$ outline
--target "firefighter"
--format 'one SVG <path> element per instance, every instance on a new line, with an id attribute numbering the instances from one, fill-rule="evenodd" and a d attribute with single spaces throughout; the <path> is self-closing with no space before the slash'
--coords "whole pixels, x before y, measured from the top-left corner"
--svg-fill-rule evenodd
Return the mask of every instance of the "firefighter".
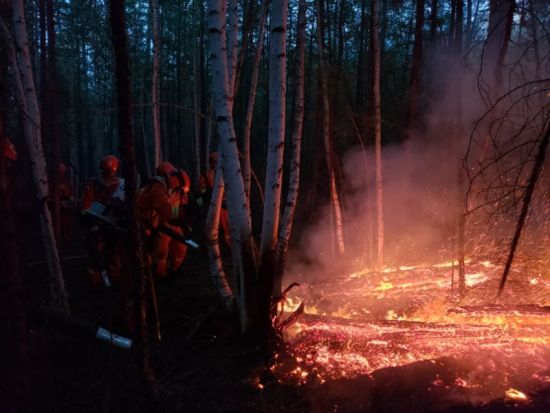
<path id="1" fill-rule="evenodd" d="M 138 206 L 141 218 L 145 225 L 147 238 L 147 247 L 154 275 L 158 277 L 166 277 L 169 271 L 174 272 L 180 267 L 187 253 L 187 246 L 180 241 L 174 239 L 164 233 L 159 232 L 159 227 L 164 227 L 177 234 L 183 236 L 188 226 L 188 217 L 186 213 L 189 203 L 190 180 L 186 172 L 176 168 L 169 162 L 162 162 L 156 170 L 157 175 L 151 179 L 141 191 L 138 197 Z"/>
<path id="2" fill-rule="evenodd" d="M 197 196 L 197 204 L 204 210 L 202 216 L 207 217 L 207 212 L 210 205 L 213 190 L 218 159 L 218 152 L 212 152 L 209 156 L 209 170 L 204 174 L 202 174 L 199 180 L 199 192 Z M 228 214 L 224 195 L 224 198 L 220 212 L 220 219 L 219 223 L 223 234 L 223 238 L 227 246 L 231 247 Z"/>
<path id="3" fill-rule="evenodd" d="M 128 284 L 127 280 L 121 280 L 121 263 L 126 255 L 120 237 L 117 224 L 124 212 L 124 180 L 117 175 L 119 167 L 119 160 L 113 155 L 105 155 L 100 162 L 100 174 L 98 178 L 93 178 L 91 182 L 84 187 L 80 207 L 83 226 L 88 240 L 88 245 L 93 261 L 88 269 L 88 276 L 91 286 L 96 287 L 102 283 L 108 288 L 112 281 Z"/>

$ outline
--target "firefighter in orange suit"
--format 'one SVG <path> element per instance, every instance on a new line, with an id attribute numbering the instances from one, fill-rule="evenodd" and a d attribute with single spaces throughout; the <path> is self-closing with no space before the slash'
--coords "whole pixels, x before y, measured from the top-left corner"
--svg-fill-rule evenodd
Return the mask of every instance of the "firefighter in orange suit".
<path id="1" fill-rule="evenodd" d="M 197 196 L 197 201 L 202 208 L 206 210 L 202 215 L 206 218 L 208 209 L 209 208 L 215 181 L 215 176 L 218 159 L 218 152 L 212 152 L 209 156 L 209 169 L 206 173 L 201 175 L 199 181 L 199 193 Z M 220 212 L 220 226 L 223 233 L 223 238 L 226 244 L 230 247 L 230 235 L 228 213 L 225 201 L 225 195 Z"/>
<path id="2" fill-rule="evenodd" d="M 93 261 L 88 270 L 89 279 L 92 286 L 98 286 L 101 282 L 108 287 L 114 281 L 125 285 L 127 280 L 121 280 L 122 275 L 121 271 L 122 263 L 126 256 L 116 224 L 123 212 L 125 195 L 124 190 L 124 180 L 117 175 L 119 168 L 119 159 L 113 155 L 105 155 L 100 162 L 100 176 L 94 179 L 84 187 L 80 205 L 81 215 L 85 233 L 88 237 L 88 244 Z M 102 210 L 98 213 L 93 213 L 96 206 L 101 206 Z"/>
<path id="3" fill-rule="evenodd" d="M 186 224 L 186 212 L 189 201 L 190 180 L 186 172 L 176 168 L 170 162 L 162 162 L 157 169 L 157 173 L 141 191 L 138 197 L 138 207 L 148 235 L 147 245 L 153 272 L 157 277 L 167 277 L 168 271 L 173 272 L 180 267 L 187 253 L 187 246 L 183 243 L 173 239 L 169 236 L 158 231 L 159 226 L 163 226 L 183 237 Z"/>

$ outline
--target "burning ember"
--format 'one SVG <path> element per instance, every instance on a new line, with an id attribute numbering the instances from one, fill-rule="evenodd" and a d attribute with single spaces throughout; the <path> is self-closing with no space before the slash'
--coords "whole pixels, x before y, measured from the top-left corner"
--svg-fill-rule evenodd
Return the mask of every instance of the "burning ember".
<path id="1" fill-rule="evenodd" d="M 427 384 L 429 389 L 459 389 L 463 400 L 482 402 L 504 397 L 508 400 L 526 402 L 530 398 L 516 388 L 535 392 L 550 385 L 550 283 L 539 274 L 525 279 L 516 278 L 509 286 L 508 299 L 497 305 L 484 304 L 494 300 L 500 268 L 487 261 L 476 263 L 469 263 L 466 283 L 470 288 L 467 295 L 459 302 L 450 296 L 453 262 L 427 266 L 388 268 L 378 274 L 366 271 L 352 273 L 319 285 L 307 286 L 287 300 L 287 309 L 294 310 L 300 302 L 305 301 L 305 314 L 287 330 L 287 339 L 293 349 L 298 367 L 288 371 L 282 362 L 276 363 L 272 369 L 281 379 L 299 383 L 328 381 L 346 378 L 369 377 L 386 368 L 398 368 L 417 363 L 433 364 L 433 376 Z"/>

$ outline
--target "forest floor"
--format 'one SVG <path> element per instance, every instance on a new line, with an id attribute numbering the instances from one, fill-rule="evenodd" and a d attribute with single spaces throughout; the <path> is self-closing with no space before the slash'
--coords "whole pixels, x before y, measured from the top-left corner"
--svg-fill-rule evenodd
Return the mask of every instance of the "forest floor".
<path id="1" fill-rule="evenodd" d="M 475 412 L 519 412 L 550 413 L 550 387 L 531 395 L 527 403 L 515 402 L 501 398 L 477 405 L 460 401 L 449 403 L 450 388 L 429 386 L 435 376 L 445 381 L 453 360 L 421 361 L 397 367 L 383 368 L 369 375 L 299 385 L 278 380 L 266 368 L 259 351 L 240 336 L 234 320 L 220 312 L 209 274 L 206 253 L 191 250 L 180 271 L 157 285 L 163 337 L 161 344 L 153 344 L 152 353 L 164 412 L 376 412 L 383 413 L 444 412 L 448 413 Z M 36 331 L 33 345 L 38 348 L 33 360 L 34 397 L 21 411 L 58 412 L 151 412 L 135 352 L 116 349 L 98 342 L 80 340 L 57 334 L 46 334 Z M 117 332 L 121 322 L 115 310 L 119 296 L 116 291 L 91 289 L 86 285 L 84 273 L 86 260 L 66 260 L 65 271 L 73 314 L 96 322 Z M 45 269 L 35 268 L 37 274 Z M 75 256 L 83 251 L 74 251 Z"/>

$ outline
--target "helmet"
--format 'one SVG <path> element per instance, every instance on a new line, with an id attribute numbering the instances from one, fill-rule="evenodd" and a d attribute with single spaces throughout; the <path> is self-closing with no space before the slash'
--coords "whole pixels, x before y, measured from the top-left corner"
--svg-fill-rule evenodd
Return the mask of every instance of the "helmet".
<path id="1" fill-rule="evenodd" d="M 168 175 L 177 170 L 172 163 L 168 162 L 169 161 L 165 161 L 160 163 L 156 169 L 156 171 L 157 175 L 161 176 Z"/>
<path id="2" fill-rule="evenodd" d="M 180 182 L 180 186 L 185 193 L 187 193 L 190 191 L 191 183 L 190 179 L 188 175 L 184 170 L 180 169 L 175 172 L 178 174 L 178 178 Z"/>
<path id="3" fill-rule="evenodd" d="M 119 165 L 119 161 L 117 157 L 113 155 L 107 155 L 102 158 L 100 165 L 100 169 L 103 173 L 104 175 L 109 176 L 115 176 L 117 171 L 118 171 Z"/>
<path id="4" fill-rule="evenodd" d="M 1 139 L 0 140 L 0 156 L 10 160 L 15 161 L 17 158 L 17 152 L 13 143 L 6 137 Z"/>
<path id="5" fill-rule="evenodd" d="M 181 188 L 185 193 L 189 192 L 191 183 L 188 174 L 184 170 L 180 169 L 175 169 L 166 175 L 168 186 L 171 189 L 177 188 Z"/>

